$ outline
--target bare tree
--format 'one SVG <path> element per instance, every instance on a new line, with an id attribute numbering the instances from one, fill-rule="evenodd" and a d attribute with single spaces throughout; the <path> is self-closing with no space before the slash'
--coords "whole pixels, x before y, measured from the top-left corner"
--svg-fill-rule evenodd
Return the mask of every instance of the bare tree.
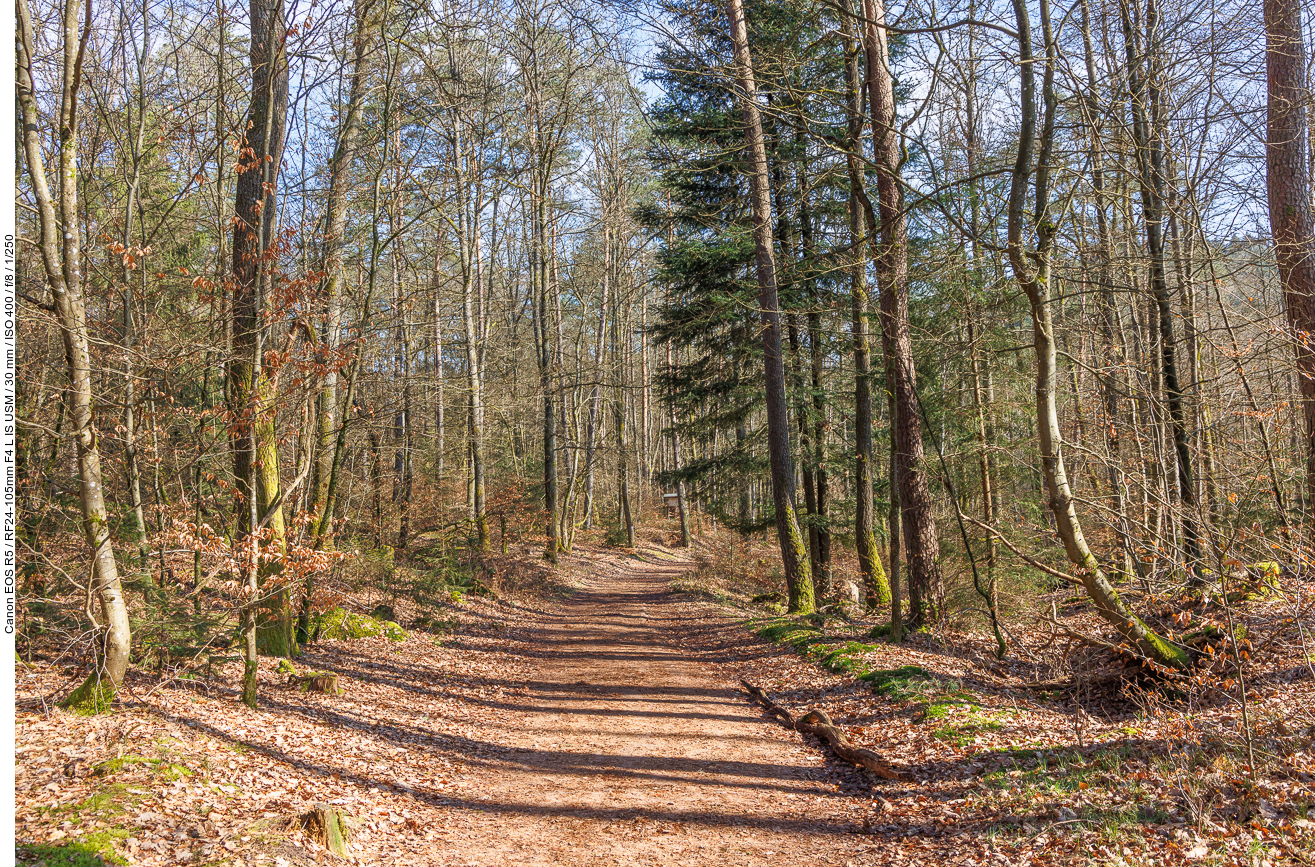
<path id="1" fill-rule="evenodd" d="M 263 367 L 266 335 L 265 312 L 274 273 L 274 237 L 277 209 L 276 187 L 285 137 L 288 91 L 287 30 L 282 0 L 252 0 L 250 8 L 252 85 L 242 162 L 237 180 L 232 244 L 233 354 L 228 363 L 228 404 L 234 420 L 232 440 L 240 536 L 246 536 L 250 548 L 247 578 L 248 599 L 244 624 L 246 663 L 243 702 L 256 708 L 257 606 L 266 581 L 276 573 L 286 540 L 280 489 L 276 405 L 271 381 Z M 296 651 L 286 587 L 268 594 L 268 651 L 287 657 Z M 269 529 L 269 544 L 258 541 L 265 526 Z M 269 551 L 261 568 L 261 548 Z"/>
<path id="2" fill-rule="evenodd" d="M 68 411 L 77 448 L 83 534 L 92 556 L 92 591 L 98 600 L 104 624 L 93 622 L 96 633 L 96 664 L 90 676 L 63 701 L 66 705 L 101 713 L 109 707 L 123 681 L 129 663 L 131 631 L 112 541 L 97 434 L 94 426 L 91 358 L 83 287 L 80 213 L 78 204 L 79 92 L 82 85 L 83 61 L 93 25 L 90 3 L 86 7 L 86 19 L 79 20 L 79 2 L 64 0 L 57 43 L 62 51 L 58 100 L 58 184 L 53 191 L 47 177 L 41 139 L 42 128 L 33 69 L 33 24 L 27 0 L 17 0 L 17 95 L 22 120 L 21 133 L 24 160 L 36 202 L 40 227 L 38 249 L 53 302 L 49 307 L 56 316 L 69 378 Z"/>
<path id="3" fill-rule="evenodd" d="M 1057 404 L 1057 345 L 1054 319 L 1055 283 L 1050 265 L 1059 219 L 1049 188 L 1056 106 L 1054 83 L 1057 53 L 1046 0 L 1040 6 L 1044 46 L 1040 57 L 1033 52 L 1030 15 L 1025 0 L 1013 0 L 1019 47 L 1020 77 L 1020 120 L 1018 148 L 1011 179 L 1008 207 L 1008 256 L 1016 279 L 1028 299 L 1032 322 L 1033 346 L 1036 359 L 1036 412 L 1044 480 L 1057 531 L 1070 561 L 1078 568 L 1079 579 L 1102 616 L 1147 657 L 1164 666 L 1183 669 L 1189 660 L 1185 652 L 1155 633 L 1141 619 L 1130 613 L 1109 581 L 1084 536 L 1062 454 L 1063 438 Z M 1044 113 L 1038 119 L 1035 69 L 1041 66 Z M 1038 240 L 1034 251 L 1024 246 L 1024 230 L 1034 232 Z M 1034 209 L 1030 219 L 1025 214 L 1031 177 Z"/>

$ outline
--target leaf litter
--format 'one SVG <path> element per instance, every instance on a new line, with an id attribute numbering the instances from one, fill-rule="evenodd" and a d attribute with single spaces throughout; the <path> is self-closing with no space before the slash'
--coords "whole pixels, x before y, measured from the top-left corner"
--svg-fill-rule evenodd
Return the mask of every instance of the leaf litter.
<path id="1" fill-rule="evenodd" d="M 1210 745 L 1238 716 L 1227 704 L 1188 713 L 1150 706 L 1138 716 L 1094 713 L 1017 688 L 1029 674 L 986 660 L 966 642 L 954 653 L 925 635 L 898 646 L 865 642 L 854 653 L 866 670 L 895 672 L 911 665 L 934 675 L 935 688 L 911 695 L 879 696 L 870 685 L 758 636 L 723 605 L 666 590 L 690 566 L 651 546 L 633 556 L 585 549 L 561 566 L 581 589 L 563 601 L 535 597 L 471 598 L 452 608 L 448 634 L 314 642 L 296 665 L 338 675 L 343 696 L 316 695 L 288 687 L 275 659 L 261 659 L 261 712 L 250 711 L 237 700 L 240 662 L 217 667 L 209 680 L 158 683 L 134 673 L 115 713 L 87 719 L 50 706 L 69 684 L 53 666 L 19 669 L 16 790 L 19 855 L 34 864 L 42 847 L 84 839 L 123 864 L 707 864 L 754 864 L 803 855 L 831 863 L 1054 864 L 1309 864 L 1312 844 L 1310 734 L 1282 729 L 1283 708 L 1315 700 L 1308 680 L 1260 691 L 1251 712 L 1268 726 L 1279 772 L 1248 776 L 1224 750 L 1184 750 L 1184 744 Z M 830 757 L 817 743 L 777 726 L 737 688 L 740 678 L 755 683 L 795 711 L 823 707 L 855 744 L 878 751 L 914 778 L 904 783 L 885 782 Z M 335 859 L 287 821 L 317 804 L 332 804 L 351 817 L 351 855 Z"/>

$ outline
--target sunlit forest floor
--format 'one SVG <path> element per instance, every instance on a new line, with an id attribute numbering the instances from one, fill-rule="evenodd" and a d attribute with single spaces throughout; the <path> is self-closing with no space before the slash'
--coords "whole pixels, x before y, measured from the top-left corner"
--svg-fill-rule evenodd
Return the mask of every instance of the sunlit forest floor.
<path id="1" fill-rule="evenodd" d="M 1310 864 L 1315 850 L 1315 686 L 1307 604 L 1315 586 L 1298 581 L 1230 608 L 1245 665 L 1165 686 L 1074 636 L 1100 633 L 1091 615 L 1068 588 L 1027 606 L 1006 607 L 1010 651 L 1003 662 L 970 603 L 948 600 L 946 625 L 890 645 L 856 609 L 832 603 L 812 618 L 787 618 L 779 612 L 770 547 L 707 528 L 692 553 L 675 548 L 670 525 L 645 527 L 633 552 L 595 543 L 581 545 L 551 573 L 527 549 L 499 558 L 491 593 L 386 594 L 364 573 L 336 588 L 340 605 L 359 612 L 387 610 L 407 633 L 315 642 L 292 664 L 262 659 L 260 712 L 238 702 L 241 662 L 221 655 L 134 672 L 113 714 L 83 718 L 53 706 L 80 672 L 32 647 L 18 666 L 17 777 L 19 859 L 25 864 L 340 864 L 297 819 L 319 803 L 349 816 L 349 862 L 368 864 L 765 864 L 802 859 L 828 864 Z M 748 699 L 740 680 L 750 681 L 795 713 L 822 707 L 853 743 L 877 751 L 907 778 L 886 781 L 841 761 L 815 739 L 788 730 Z M 340 695 L 304 692 L 299 677 L 335 673 Z"/>

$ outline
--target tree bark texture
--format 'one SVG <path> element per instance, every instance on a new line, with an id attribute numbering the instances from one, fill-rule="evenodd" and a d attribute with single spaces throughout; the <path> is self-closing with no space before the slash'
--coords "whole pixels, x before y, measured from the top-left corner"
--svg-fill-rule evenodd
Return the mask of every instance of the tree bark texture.
<path id="1" fill-rule="evenodd" d="M 1312 214 L 1310 165 L 1307 153 L 1310 134 L 1305 83 L 1306 57 L 1301 18 L 1302 4 L 1291 0 L 1264 0 L 1268 99 L 1266 145 L 1267 190 L 1271 230 L 1288 319 L 1292 328 L 1305 426 L 1307 503 L 1315 503 L 1315 218 Z"/>

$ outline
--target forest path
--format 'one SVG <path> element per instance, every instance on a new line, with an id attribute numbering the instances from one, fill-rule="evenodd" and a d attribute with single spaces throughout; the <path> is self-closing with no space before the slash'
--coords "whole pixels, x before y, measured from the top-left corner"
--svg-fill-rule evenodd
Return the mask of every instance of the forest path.
<path id="1" fill-rule="evenodd" d="M 485 731 L 486 739 L 510 750 L 508 757 L 481 764 L 463 787 L 469 795 L 436 829 L 420 861 L 448 865 L 679 865 L 792 863 L 802 858 L 840 865 L 855 854 L 851 798 L 840 794 L 823 755 L 769 719 L 711 665 L 694 659 L 675 644 L 688 616 L 685 602 L 667 591 L 668 582 L 689 565 L 610 556 L 596 563 L 584 586 L 538 623 L 524 652 L 534 653 L 525 689 Z"/>

